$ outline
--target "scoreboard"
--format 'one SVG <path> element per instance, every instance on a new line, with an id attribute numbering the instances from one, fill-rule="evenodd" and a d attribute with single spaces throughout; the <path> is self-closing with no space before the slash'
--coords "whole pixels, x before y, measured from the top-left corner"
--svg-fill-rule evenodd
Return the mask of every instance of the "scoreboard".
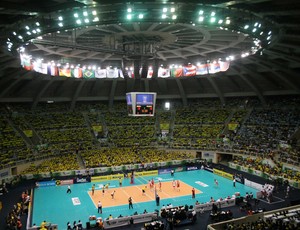
<path id="1" fill-rule="evenodd" d="M 142 92 L 129 92 L 131 93 L 126 93 L 126 98 L 128 115 L 131 116 L 154 116 L 155 112 L 156 97 L 156 93 Z"/>

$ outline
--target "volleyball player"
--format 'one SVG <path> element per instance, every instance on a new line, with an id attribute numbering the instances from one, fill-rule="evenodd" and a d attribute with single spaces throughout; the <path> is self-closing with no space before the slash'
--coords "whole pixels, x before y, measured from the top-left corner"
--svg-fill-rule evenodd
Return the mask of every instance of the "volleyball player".
<path id="1" fill-rule="evenodd" d="M 159 191 L 162 191 L 162 184 L 160 179 L 159 182 Z"/>
<path id="2" fill-rule="evenodd" d="M 94 195 L 95 188 L 95 184 L 93 184 L 92 187 L 92 195 Z"/>
<path id="3" fill-rule="evenodd" d="M 175 190 L 176 186 L 176 181 L 174 179 L 172 183 L 173 190 Z"/>
<path id="4" fill-rule="evenodd" d="M 219 185 L 217 180 L 215 179 L 214 178 L 214 182 L 217 187 L 219 186 L 217 185 Z"/>
<path id="5" fill-rule="evenodd" d="M 180 191 L 180 183 L 178 179 L 176 183 L 177 187 L 177 191 Z"/>

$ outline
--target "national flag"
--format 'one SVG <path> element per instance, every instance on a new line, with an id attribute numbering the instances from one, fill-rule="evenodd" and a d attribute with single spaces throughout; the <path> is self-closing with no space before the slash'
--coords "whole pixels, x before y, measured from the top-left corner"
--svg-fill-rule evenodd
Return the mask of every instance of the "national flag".
<path id="1" fill-rule="evenodd" d="M 134 78 L 134 71 L 130 70 L 127 71 L 129 78 Z"/>
<path id="2" fill-rule="evenodd" d="M 106 78 L 107 76 L 106 77 L 107 72 L 106 69 L 98 69 L 96 70 L 95 71 L 95 77 L 98 78 Z"/>
<path id="3" fill-rule="evenodd" d="M 71 72 L 70 68 L 59 68 L 59 76 L 70 77 L 71 77 Z"/>
<path id="4" fill-rule="evenodd" d="M 220 67 L 220 71 L 222 71 L 223 72 L 228 70 L 230 66 L 230 62 L 226 61 L 226 62 L 219 61 Z"/>
<path id="5" fill-rule="evenodd" d="M 22 58 L 23 56 L 23 61 L 22 61 L 24 69 L 29 70 L 33 70 L 33 66 L 31 58 L 29 56 L 23 55 Z"/>
<path id="6" fill-rule="evenodd" d="M 41 73 L 46 74 L 47 74 L 47 70 L 48 66 L 47 63 L 42 63 L 42 68 Z"/>
<path id="7" fill-rule="evenodd" d="M 213 74 L 219 72 L 220 72 L 220 66 L 219 62 L 212 62 L 214 63 L 210 63 L 208 67 L 209 67 L 208 70 L 209 74 Z"/>
<path id="8" fill-rule="evenodd" d="M 196 66 L 192 65 L 187 65 L 189 66 L 184 66 L 183 69 L 183 76 L 195 76 L 196 74 Z"/>
<path id="9" fill-rule="evenodd" d="M 178 67 L 180 68 L 172 68 L 171 71 L 171 77 L 179 77 L 183 76 L 183 71 L 182 67 Z"/>
<path id="10" fill-rule="evenodd" d="M 165 68 L 159 68 L 158 71 L 158 77 L 165 78 L 170 77 L 170 70 Z"/>
<path id="11" fill-rule="evenodd" d="M 118 78 L 118 69 L 107 69 L 107 77 L 110 78 Z"/>
<path id="12" fill-rule="evenodd" d="M 147 78 L 152 78 L 153 74 L 153 69 L 149 69 L 147 73 Z"/>
<path id="13" fill-rule="evenodd" d="M 196 75 L 203 75 L 208 74 L 208 68 L 207 64 L 200 64 L 202 65 L 198 65 L 196 69 Z"/>
<path id="14" fill-rule="evenodd" d="M 53 65 L 48 65 L 47 70 L 47 74 L 53 76 L 58 76 L 59 74 L 58 69 L 59 68 Z"/>
<path id="15" fill-rule="evenodd" d="M 82 78 L 83 77 L 82 68 L 77 67 L 73 69 L 71 69 L 71 77 L 76 78 Z"/>
<path id="16" fill-rule="evenodd" d="M 124 78 L 124 75 L 121 69 L 118 69 L 119 75 L 120 78 Z"/>
<path id="17" fill-rule="evenodd" d="M 84 70 L 83 71 L 83 78 L 95 78 L 95 71 L 94 70 L 90 70 L 86 69 Z"/>

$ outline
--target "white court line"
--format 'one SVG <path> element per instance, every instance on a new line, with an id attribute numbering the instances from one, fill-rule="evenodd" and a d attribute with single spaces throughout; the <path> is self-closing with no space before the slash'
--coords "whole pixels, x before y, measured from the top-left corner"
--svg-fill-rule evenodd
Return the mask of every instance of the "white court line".
<path id="1" fill-rule="evenodd" d="M 145 193 L 147 197 L 151 199 L 152 200 L 154 200 L 154 198 L 153 198 L 149 195 L 146 193 Z M 142 189 L 141 189 L 137 186 L 134 187 L 138 188 L 142 193 Z M 150 192 L 151 192 L 151 191 L 150 190 Z"/>

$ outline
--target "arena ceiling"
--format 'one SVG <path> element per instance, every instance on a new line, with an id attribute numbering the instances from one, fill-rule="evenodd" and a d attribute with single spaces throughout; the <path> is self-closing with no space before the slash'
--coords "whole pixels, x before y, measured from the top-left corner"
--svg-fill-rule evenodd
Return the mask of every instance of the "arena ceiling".
<path id="1" fill-rule="evenodd" d="M 247 0 L 227 1 L 223 0 L 177 1 L 131 1 L 71 0 L 49 0 L 45 1 L 29 0 L 5 0 L 0 2 L 0 38 L 2 47 L 0 65 L 0 102 L 30 102 L 35 105 L 42 101 L 69 101 L 74 104 L 78 101 L 102 100 L 109 101 L 124 99 L 127 91 L 153 91 L 158 92 L 158 98 L 163 99 L 173 98 L 182 99 L 184 104 L 188 98 L 211 97 L 218 97 L 222 103 L 226 103 L 226 97 L 241 96 L 256 96 L 264 103 L 264 96 L 273 95 L 300 94 L 300 80 L 299 76 L 300 58 L 299 52 L 300 46 L 300 2 L 296 0 L 283 1 L 275 0 Z M 48 29 L 42 40 L 34 39 L 26 44 L 26 49 L 31 55 L 48 60 L 64 60 L 68 62 L 104 66 L 108 65 L 113 66 L 132 64 L 135 55 L 130 52 L 137 47 L 131 44 L 138 43 L 150 44 L 146 57 L 150 64 L 156 60 L 160 65 L 183 64 L 201 62 L 225 57 L 233 53 L 240 53 L 253 43 L 253 39 L 244 33 L 208 26 L 194 25 L 186 14 L 194 8 L 213 8 L 234 11 L 241 21 L 250 14 L 269 22 L 276 32 L 271 43 L 252 55 L 232 61 L 228 71 L 213 75 L 185 78 L 167 79 L 79 79 L 55 78 L 47 76 L 41 77 L 37 73 L 20 70 L 19 62 L 13 54 L 7 51 L 6 45 L 8 34 L 12 32 L 15 26 L 38 17 L 42 17 L 49 21 L 49 15 L 53 17 L 89 6 L 98 6 L 107 20 L 105 23 L 73 28 Z M 155 18 L 129 22 L 116 20 L 115 14 L 124 11 L 129 4 L 147 12 L 154 11 L 158 4 L 177 6 L 186 15 L 176 15 L 182 19 L 176 23 L 163 23 Z"/>

